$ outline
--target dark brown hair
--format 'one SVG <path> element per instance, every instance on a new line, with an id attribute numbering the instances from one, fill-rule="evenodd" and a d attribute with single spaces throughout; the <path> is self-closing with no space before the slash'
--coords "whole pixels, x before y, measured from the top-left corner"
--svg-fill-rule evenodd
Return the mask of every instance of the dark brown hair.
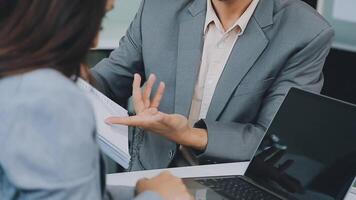
<path id="1" fill-rule="evenodd" d="M 94 40 L 100 28 L 102 19 L 105 13 L 106 0 L 0 0 L 0 77 L 12 74 L 21 73 L 41 68 L 53 68 L 59 70 L 65 75 L 70 76 L 78 73 L 80 64 L 84 59 Z"/>

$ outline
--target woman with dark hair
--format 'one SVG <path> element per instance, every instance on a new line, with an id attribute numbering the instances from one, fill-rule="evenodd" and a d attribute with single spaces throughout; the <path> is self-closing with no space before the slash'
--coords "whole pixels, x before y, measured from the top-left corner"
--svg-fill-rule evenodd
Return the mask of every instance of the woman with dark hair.
<path id="1" fill-rule="evenodd" d="M 133 196 L 133 190 L 125 190 L 125 197 L 118 187 L 110 192 L 105 189 L 105 184 L 103 168 L 95 134 L 95 120 L 90 104 L 74 83 L 81 69 L 81 65 L 90 47 L 94 46 L 102 20 L 108 7 L 106 0 L 0 0 L 0 152 L 0 200 L 24 199 L 29 200 L 38 199 L 65 200 L 92 199 L 127 199 Z M 157 177 L 139 181 L 136 188 L 137 199 L 190 199 L 189 194 L 180 179 L 174 177 L 168 173 L 163 173 Z"/>

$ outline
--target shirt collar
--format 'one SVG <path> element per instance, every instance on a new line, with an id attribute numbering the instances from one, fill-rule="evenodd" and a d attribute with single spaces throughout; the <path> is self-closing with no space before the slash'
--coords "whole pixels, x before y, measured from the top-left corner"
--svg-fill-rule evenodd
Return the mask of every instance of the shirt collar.
<path id="1" fill-rule="evenodd" d="M 252 1 L 246 10 L 240 17 L 241 18 L 237 19 L 233 26 L 232 26 L 225 32 L 229 32 L 237 27 L 239 27 L 239 35 L 243 34 L 256 8 L 259 2 L 259 0 L 252 0 Z M 213 22 L 217 27 L 217 28 L 223 32 L 224 32 L 223 26 L 222 25 L 213 7 L 211 0 L 207 0 L 207 8 L 206 19 L 204 28 L 204 32 L 205 34 L 208 29 L 209 25 Z"/>

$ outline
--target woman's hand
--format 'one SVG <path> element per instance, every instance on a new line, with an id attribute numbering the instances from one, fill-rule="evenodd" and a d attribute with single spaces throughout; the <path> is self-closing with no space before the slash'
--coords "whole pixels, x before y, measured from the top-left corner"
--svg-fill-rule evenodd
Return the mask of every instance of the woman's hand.
<path id="1" fill-rule="evenodd" d="M 136 186 L 136 190 L 137 194 L 139 194 L 146 191 L 150 191 L 158 193 L 164 200 L 192 200 L 193 198 L 189 193 L 186 187 L 182 181 L 182 180 L 172 175 L 167 171 L 163 172 L 159 175 L 151 179 L 142 179 L 137 182 Z"/>
<path id="2" fill-rule="evenodd" d="M 158 108 L 165 91 L 165 85 L 162 81 L 159 85 L 156 93 L 152 100 L 150 98 L 152 89 L 156 79 L 155 75 L 150 75 L 145 88 L 142 90 L 140 86 L 141 84 L 141 77 L 137 74 L 134 75 L 133 90 L 133 102 L 136 114 L 135 116 L 125 117 L 111 117 L 106 120 L 107 123 L 112 124 L 118 124 L 130 126 L 135 126 L 161 135 L 179 144 L 197 149 L 198 150 L 204 150 L 207 144 L 207 131 L 202 129 L 197 129 L 190 127 L 186 117 L 178 114 L 167 114 L 159 111 Z"/>

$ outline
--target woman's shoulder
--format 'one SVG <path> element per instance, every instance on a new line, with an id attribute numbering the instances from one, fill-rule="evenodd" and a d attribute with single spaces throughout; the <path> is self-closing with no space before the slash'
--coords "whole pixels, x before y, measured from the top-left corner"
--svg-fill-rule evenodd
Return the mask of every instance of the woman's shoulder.
<path id="1" fill-rule="evenodd" d="M 85 101 L 85 97 L 73 81 L 63 75 L 59 72 L 53 69 L 45 68 L 47 69 L 40 69 L 29 72 L 0 79 L 0 91 L 3 97 L 2 100 L 15 100 L 13 99 L 27 101 L 33 98 L 43 97 L 47 97 L 53 99 L 61 97 L 69 101 L 73 100 L 78 99 Z"/>
<path id="2" fill-rule="evenodd" d="M 7 87 L 7 93 L 1 101 L 0 109 L 2 112 L 0 118 L 4 118 L 6 126 L 2 128 L 8 129 L 12 128 L 14 123 L 20 123 L 24 126 L 31 126 L 35 125 L 51 128 L 61 128 L 65 129 L 68 126 L 72 127 L 72 132 L 82 132 L 84 131 L 80 124 L 84 124 L 91 129 L 95 130 L 95 121 L 92 108 L 88 100 L 75 83 L 58 72 L 50 69 L 43 69 L 7 78 L 1 81 L 0 84 L 3 87 Z M 3 132 L 13 132 L 10 130 L 6 130 Z M 55 121 L 57 123 L 50 123 Z M 89 130 L 86 128 L 85 132 Z"/>
<path id="3" fill-rule="evenodd" d="M 19 86 L 18 93 L 19 94 L 18 98 L 22 100 L 21 104 L 25 107 L 28 112 L 33 112 L 47 114 L 56 114 L 52 118 L 61 119 L 70 119 L 74 120 L 73 123 L 84 123 L 93 125 L 94 121 L 94 115 L 91 104 L 84 94 L 73 81 L 54 70 L 48 69 L 41 70 L 37 70 L 28 74 L 23 76 L 21 85 Z"/>
<path id="4" fill-rule="evenodd" d="M 66 77 L 59 72 L 55 70 L 51 69 L 40 69 L 24 74 L 18 76 L 20 77 L 14 77 L 14 82 L 17 82 L 16 86 L 12 92 L 13 93 L 13 97 L 17 101 L 10 101 L 18 105 L 29 106 L 40 105 L 44 110 L 48 107 L 55 107 L 57 112 L 58 113 L 71 111 L 74 112 L 80 112 L 83 114 L 91 114 L 92 111 L 91 106 L 88 100 L 83 93 L 77 86 L 75 82 Z"/>
<path id="5" fill-rule="evenodd" d="M 52 69 L 40 69 L 35 71 L 24 74 L 21 78 L 21 82 L 18 88 L 18 93 L 27 95 L 35 97 L 47 97 L 51 99 L 60 99 L 70 101 L 76 101 L 80 100 L 84 102 L 87 101 L 83 93 L 79 89 L 74 82 L 57 71 Z"/>
<path id="6" fill-rule="evenodd" d="M 99 150 L 96 144 L 95 129 L 95 119 L 89 102 L 73 82 L 54 70 L 38 70 L 15 77 L 9 77 L 6 84 L 8 86 L 14 86 L 15 91 L 11 97 L 7 97 L 7 105 L 0 105 L 0 119 L 4 119 L 5 124 L 0 127 L 0 145 L 3 149 L 0 153 L 0 162 L 7 177 L 17 188 L 40 188 L 44 185 L 49 188 L 63 188 L 75 184 L 80 184 L 92 181 L 96 178 L 98 171 L 98 162 Z"/>

